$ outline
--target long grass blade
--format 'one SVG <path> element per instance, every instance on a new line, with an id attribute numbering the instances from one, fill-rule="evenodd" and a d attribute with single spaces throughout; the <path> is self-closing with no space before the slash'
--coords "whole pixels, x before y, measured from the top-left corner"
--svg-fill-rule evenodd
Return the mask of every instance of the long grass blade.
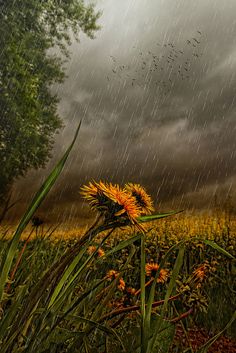
<path id="1" fill-rule="evenodd" d="M 146 263 L 145 256 L 145 235 L 142 235 L 141 240 L 141 264 L 140 275 L 141 295 L 141 353 L 146 353 L 148 344 L 148 339 L 149 333 L 145 324 L 146 320 L 146 310 L 145 306 L 146 302 L 145 287 L 145 267 Z"/>
<path id="2" fill-rule="evenodd" d="M 151 353 L 156 343 L 157 338 L 163 324 L 163 319 L 166 312 L 167 308 L 168 301 L 174 289 L 176 284 L 176 280 L 178 276 L 183 263 L 185 247 L 184 248 L 183 242 L 179 247 L 179 252 L 173 269 L 171 278 L 166 293 L 163 306 L 162 308 L 160 317 L 159 317 L 155 326 L 155 329 L 153 337 L 148 347 L 148 353 Z"/>
<path id="3" fill-rule="evenodd" d="M 48 305 L 48 309 L 50 309 L 59 295 L 63 287 L 71 274 L 81 259 L 85 253 L 87 249 L 87 247 L 84 247 L 74 259 L 65 271 L 63 275 L 57 285 L 51 297 Z M 79 272 L 81 272 L 82 268 L 80 266 Z"/>
<path id="4" fill-rule="evenodd" d="M 167 217 L 178 214 L 184 211 L 182 210 L 178 211 L 173 211 L 165 213 L 153 215 L 147 216 L 142 216 L 137 219 L 138 222 L 141 223 L 147 222 L 154 221 L 158 219 L 166 218 Z"/>
<path id="5" fill-rule="evenodd" d="M 236 258 L 227 251 L 221 247 L 216 243 L 214 241 L 208 240 L 203 240 L 204 243 L 209 246 L 226 256 L 230 258 L 235 260 Z"/>
<path id="6" fill-rule="evenodd" d="M 116 246 L 111 250 L 106 252 L 105 255 L 107 257 L 119 251 L 120 251 L 125 248 L 132 244 L 136 241 L 140 240 L 142 234 L 138 234 L 126 240 L 122 241 Z M 103 260 L 104 259 L 99 259 L 98 262 L 102 262 Z"/>
<path id="7" fill-rule="evenodd" d="M 183 264 L 183 263 L 185 248 L 183 244 L 181 244 L 179 248 L 178 256 L 177 257 L 172 273 L 169 285 L 168 286 L 167 291 L 165 297 L 165 301 L 163 306 L 162 308 L 164 314 L 167 308 L 168 301 L 176 285 L 176 281 L 180 271 Z"/>
<path id="8" fill-rule="evenodd" d="M 0 328 L 0 340 L 6 333 L 9 326 L 11 325 L 15 318 L 17 311 L 18 310 L 25 295 L 27 291 L 27 287 L 26 285 L 22 285 L 17 288 L 16 298 L 4 317 L 1 321 Z"/>
<path id="9" fill-rule="evenodd" d="M 33 198 L 33 199 L 28 208 L 26 212 L 21 220 L 13 237 L 10 243 L 2 269 L 0 276 L 0 301 L 3 299 L 4 289 L 8 276 L 19 242 L 22 233 L 30 221 L 35 212 L 41 204 L 51 189 L 54 184 L 61 173 L 72 148 L 73 148 L 79 132 L 81 124 L 80 122 L 72 142 L 66 151 L 62 158 L 54 168 Z"/>
<path id="10" fill-rule="evenodd" d="M 154 301 L 155 290 L 157 282 L 157 280 L 160 274 L 161 269 L 162 269 L 169 258 L 173 252 L 177 250 L 178 248 L 184 244 L 183 240 L 182 242 L 179 243 L 172 246 L 166 253 L 163 257 L 159 265 L 159 267 L 155 275 L 155 277 L 152 284 L 148 299 L 147 303 L 146 312 L 146 325 L 150 330 L 151 313 L 152 309 L 152 305 Z"/>
<path id="11" fill-rule="evenodd" d="M 75 281 L 77 281 L 78 276 L 84 271 L 91 262 L 97 253 L 97 252 L 106 241 L 113 231 L 115 229 L 111 229 L 111 230 L 103 239 L 98 245 L 96 249 L 81 265 L 73 276 L 69 280 L 69 278 L 89 246 L 89 242 L 75 258 L 65 271 L 61 279 L 57 285 L 53 293 L 49 303 L 48 308 L 52 307 L 52 306 L 59 295 L 59 297 L 56 304 L 60 306 L 60 304 L 65 296 L 69 295 L 72 291 L 74 286 Z M 65 283 L 66 285 L 64 291 L 60 293 Z M 66 284 L 66 283 L 68 279 L 68 283 Z"/>

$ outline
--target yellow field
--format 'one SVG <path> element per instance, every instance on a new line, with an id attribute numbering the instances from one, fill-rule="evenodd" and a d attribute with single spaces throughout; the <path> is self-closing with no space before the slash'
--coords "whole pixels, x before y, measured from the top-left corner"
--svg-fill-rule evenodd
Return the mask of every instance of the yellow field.
<path id="1" fill-rule="evenodd" d="M 159 240 L 171 242 L 196 237 L 207 239 L 218 240 L 223 241 L 230 238 L 230 244 L 227 244 L 228 251 L 236 245 L 236 216 L 230 216 L 224 212 L 219 213 L 188 214 L 186 213 L 166 218 L 146 224 L 145 227 L 147 230 L 147 237 L 154 238 L 158 236 Z M 49 238 L 54 241 L 64 240 L 67 241 L 72 241 L 81 236 L 86 230 L 91 223 L 87 226 L 79 227 L 68 225 L 61 226 L 56 228 L 56 225 L 50 225 L 45 224 L 33 230 L 31 225 L 27 227 L 27 228 L 23 235 L 23 239 L 27 239 L 31 231 L 31 239 L 35 238 L 36 235 L 43 238 Z M 117 238 L 122 239 L 134 234 L 135 230 L 131 227 L 126 227 L 124 230 L 116 229 L 113 234 L 112 238 L 117 239 Z M 10 238 L 14 231 L 14 228 L 6 225 L 1 228 L 1 237 Z"/>

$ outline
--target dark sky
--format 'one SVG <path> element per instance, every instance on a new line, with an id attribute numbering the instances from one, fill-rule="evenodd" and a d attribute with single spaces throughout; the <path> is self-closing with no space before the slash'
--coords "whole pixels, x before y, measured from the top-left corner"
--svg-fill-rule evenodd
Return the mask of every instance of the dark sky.
<path id="1" fill-rule="evenodd" d="M 82 206 L 78 188 L 92 178 L 122 183 L 130 181 L 141 183 L 149 190 L 155 200 L 158 209 L 165 207 L 209 207 L 215 192 L 223 197 L 230 193 L 234 197 L 236 181 L 236 97 L 236 0 L 206 0 L 99 0 L 96 7 L 104 12 L 99 21 L 102 27 L 96 35 L 96 39 L 91 40 L 82 35 L 80 43 L 73 41 L 71 48 L 71 57 L 67 67 L 67 78 L 64 84 L 54 89 L 61 98 L 58 110 L 64 121 L 64 128 L 57 137 L 54 150 L 54 156 L 47 169 L 29 173 L 26 179 L 20 180 L 15 187 L 15 197 L 22 197 L 22 204 L 28 202 L 34 190 L 38 187 L 53 164 L 60 157 L 72 138 L 79 119 L 83 119 L 81 131 L 76 145 L 65 170 L 45 205 L 51 212 L 52 217 L 59 213 L 59 217 L 86 213 L 86 207 Z"/>

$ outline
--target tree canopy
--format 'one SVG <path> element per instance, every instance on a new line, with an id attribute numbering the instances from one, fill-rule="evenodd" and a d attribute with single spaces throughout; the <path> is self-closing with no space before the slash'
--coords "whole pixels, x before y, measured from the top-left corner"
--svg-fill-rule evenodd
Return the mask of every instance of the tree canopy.
<path id="1" fill-rule="evenodd" d="M 95 31 L 100 27 L 96 24 L 100 14 L 96 11 L 93 5 L 86 5 L 83 0 L 0 0 L 0 124 L 0 197 L 4 196 L 15 179 L 23 175 L 31 168 L 43 167 L 48 160 L 53 143 L 53 137 L 61 126 L 61 120 L 57 113 L 58 97 L 51 92 L 52 84 L 62 82 L 64 78 L 63 63 L 69 56 L 68 47 L 72 33 L 78 39 L 81 31 L 93 39 Z M 54 55 L 50 49 L 56 47 L 60 49 Z"/>

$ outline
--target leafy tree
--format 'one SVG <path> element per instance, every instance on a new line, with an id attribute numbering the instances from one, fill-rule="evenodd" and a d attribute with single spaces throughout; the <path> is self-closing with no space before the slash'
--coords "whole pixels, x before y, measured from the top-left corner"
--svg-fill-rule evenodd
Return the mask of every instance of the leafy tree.
<path id="1" fill-rule="evenodd" d="M 93 39 L 95 31 L 100 27 L 96 23 L 101 13 L 95 11 L 94 5 L 86 5 L 83 0 L 0 0 L 0 198 L 4 197 L 15 179 L 25 174 L 28 169 L 43 167 L 49 158 L 55 132 L 61 127 L 61 120 L 57 113 L 57 106 L 58 100 L 57 96 L 52 94 L 51 85 L 62 81 L 64 77 L 63 65 L 69 54 L 70 35 L 73 34 L 78 41 L 80 30 Z M 53 50 L 53 54 L 51 48 L 58 48 L 61 50 Z"/>

